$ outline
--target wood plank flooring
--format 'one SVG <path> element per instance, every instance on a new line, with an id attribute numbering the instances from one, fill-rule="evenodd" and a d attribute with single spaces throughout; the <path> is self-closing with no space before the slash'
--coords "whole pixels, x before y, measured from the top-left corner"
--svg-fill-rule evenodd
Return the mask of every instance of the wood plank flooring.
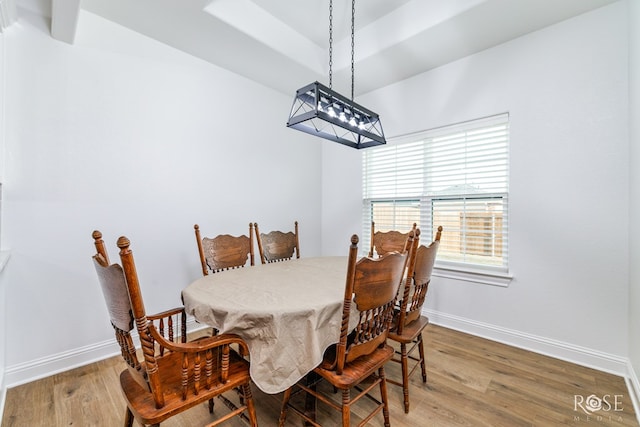
<path id="1" fill-rule="evenodd" d="M 537 426 L 639 426 L 630 397 L 623 378 L 430 324 L 425 333 L 428 379 L 423 385 L 418 372 L 412 378 L 410 414 L 404 414 L 401 387 L 388 384 L 391 409 L 391 424 L 395 427 L 483 426 L 492 427 Z M 2 427 L 101 426 L 123 426 L 125 405 L 119 389 L 118 374 L 124 367 L 119 356 L 7 390 Z M 280 408 L 281 395 L 266 395 L 253 386 L 260 427 L 276 427 Z M 163 427 L 202 426 L 212 421 L 205 404 L 162 424 Z M 339 413 L 318 407 L 320 422 L 327 426 L 339 425 Z M 602 400 L 602 410 L 591 412 L 586 399 L 592 395 Z M 400 378 L 399 365 L 391 362 L 386 368 L 388 376 Z M 301 426 L 301 420 L 290 412 L 286 426 Z M 382 427 L 382 416 L 377 416 L 368 425 Z M 226 408 L 220 401 L 215 410 L 225 413 Z M 242 422 L 233 420 L 224 425 L 243 426 Z"/>

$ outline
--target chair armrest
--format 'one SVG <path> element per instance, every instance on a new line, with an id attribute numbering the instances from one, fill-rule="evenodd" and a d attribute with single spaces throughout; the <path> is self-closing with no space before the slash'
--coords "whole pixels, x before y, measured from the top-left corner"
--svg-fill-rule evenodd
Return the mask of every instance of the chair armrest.
<path id="1" fill-rule="evenodd" d="M 187 342 L 187 327 L 186 323 L 187 319 L 186 313 L 183 307 L 176 307 L 159 313 L 147 315 L 147 320 L 156 326 L 159 330 L 160 335 L 162 335 L 164 339 L 168 339 L 170 341 L 176 341 L 176 337 L 183 343 Z"/>
<path id="2" fill-rule="evenodd" d="M 245 354 L 249 353 L 246 342 L 239 336 L 235 334 L 222 334 L 199 339 L 198 340 L 185 343 L 177 343 L 168 340 L 160 334 L 154 325 L 150 324 L 149 326 L 149 330 L 154 340 L 161 346 L 173 352 L 186 353 L 194 353 L 201 352 L 218 347 L 233 344 L 239 344 L 241 351 Z"/>
<path id="3" fill-rule="evenodd" d="M 176 307 L 159 313 L 147 315 L 148 320 L 159 320 L 159 319 L 168 317 L 180 314 L 185 313 L 184 307 Z"/>

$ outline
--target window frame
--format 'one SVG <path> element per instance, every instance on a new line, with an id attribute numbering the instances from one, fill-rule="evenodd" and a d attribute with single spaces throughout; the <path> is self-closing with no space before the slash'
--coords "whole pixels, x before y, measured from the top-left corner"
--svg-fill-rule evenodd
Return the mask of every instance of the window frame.
<path id="1" fill-rule="evenodd" d="M 390 139 L 390 145 L 411 144 L 421 141 L 423 157 L 421 163 L 423 181 L 421 194 L 408 195 L 404 193 L 402 197 L 367 197 L 367 184 L 367 180 L 376 179 L 375 174 L 367 175 L 367 167 L 373 167 L 371 163 L 367 164 L 367 154 L 363 155 L 363 234 L 365 245 L 361 248 L 368 251 L 370 239 L 370 225 L 374 217 L 374 207 L 376 203 L 417 202 L 419 210 L 419 222 L 422 233 L 421 238 L 423 242 L 433 240 L 434 236 L 434 202 L 450 200 L 463 202 L 500 200 L 500 210 L 501 232 L 498 238 L 495 234 L 491 236 L 491 251 L 496 250 L 495 240 L 500 239 L 500 252 L 504 257 L 502 265 L 494 265 L 469 262 L 469 258 L 473 258 L 472 250 L 463 252 L 463 260 L 444 260 L 439 256 L 436 260 L 433 275 L 463 281 L 500 286 L 508 286 L 513 277 L 510 273 L 509 250 L 509 168 L 510 124 L 508 112 L 491 117 L 470 121 L 455 125 L 419 132 L 409 135 Z M 493 122 L 506 126 L 506 160 L 501 160 L 506 163 L 504 174 L 505 188 L 500 191 L 478 192 L 462 192 L 436 193 L 425 190 L 429 185 L 426 171 L 428 143 L 439 135 L 452 135 L 462 129 L 468 133 L 477 129 L 490 128 Z M 471 230 L 465 217 L 461 232 L 466 238 Z M 473 214 L 473 210 L 462 210 Z M 374 150 L 382 147 L 374 147 L 369 150 Z M 496 216 L 488 216 L 494 220 Z M 396 150 L 393 155 L 399 155 Z"/>

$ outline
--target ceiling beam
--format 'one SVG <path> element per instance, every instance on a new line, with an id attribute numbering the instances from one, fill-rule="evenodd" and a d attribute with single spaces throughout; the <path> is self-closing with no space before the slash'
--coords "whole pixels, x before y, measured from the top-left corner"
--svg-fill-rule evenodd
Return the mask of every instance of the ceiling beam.
<path id="1" fill-rule="evenodd" d="M 251 0 L 216 0 L 205 7 L 204 11 L 219 19 L 264 45 L 321 74 L 325 73 L 327 52 L 307 38 L 257 5 Z"/>
<path id="2" fill-rule="evenodd" d="M 80 10 L 81 0 L 52 0 L 52 5 L 51 34 L 53 38 L 70 44 L 74 43 L 77 28 L 78 18 Z"/>
<path id="3" fill-rule="evenodd" d="M 16 7 L 15 0 L 0 0 L 0 33 L 4 32 L 8 27 L 16 21 Z"/>

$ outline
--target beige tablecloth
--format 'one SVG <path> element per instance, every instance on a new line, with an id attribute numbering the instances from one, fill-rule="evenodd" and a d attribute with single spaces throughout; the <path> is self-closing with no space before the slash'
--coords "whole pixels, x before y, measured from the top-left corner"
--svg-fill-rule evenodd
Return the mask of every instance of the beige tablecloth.
<path id="1" fill-rule="evenodd" d="M 208 275 L 197 280 L 183 290 L 182 295 L 186 311 L 200 322 L 213 326 L 223 333 L 234 333 L 240 335 L 246 342 L 250 350 L 251 374 L 254 383 L 266 393 L 278 393 L 288 388 L 319 364 L 325 349 L 338 341 L 341 321 L 347 265 L 347 257 L 318 257 L 301 259 L 238 269 Z"/>

